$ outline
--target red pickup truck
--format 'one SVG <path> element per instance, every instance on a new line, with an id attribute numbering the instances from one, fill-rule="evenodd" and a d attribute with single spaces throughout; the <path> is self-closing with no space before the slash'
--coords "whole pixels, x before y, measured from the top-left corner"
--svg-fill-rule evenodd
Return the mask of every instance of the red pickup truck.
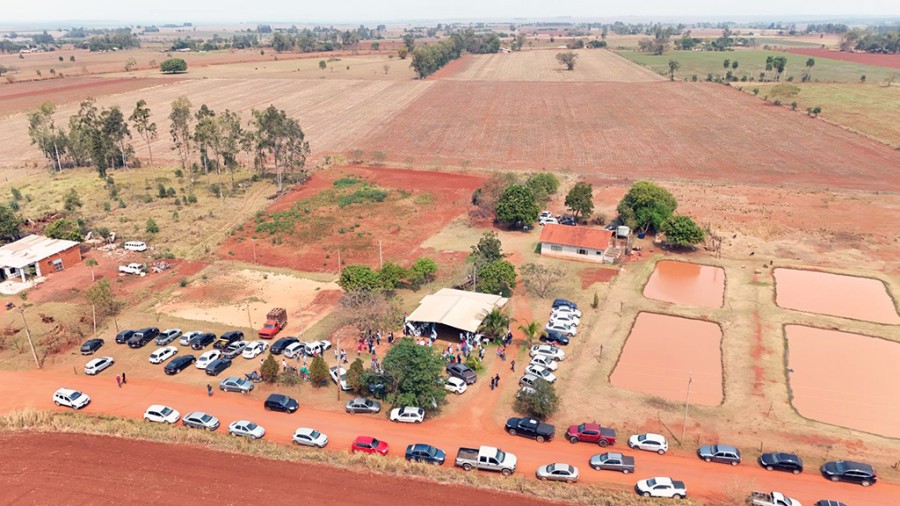
<path id="1" fill-rule="evenodd" d="M 570 426 L 566 433 L 566 438 L 573 444 L 581 442 L 595 443 L 602 447 L 606 447 L 610 445 L 614 445 L 616 441 L 616 430 L 609 428 L 605 428 L 595 423 L 581 423 L 583 424 Z"/>
<path id="2" fill-rule="evenodd" d="M 287 325 L 287 314 L 285 308 L 273 308 L 267 315 L 267 320 L 263 327 L 259 332 L 259 338 L 271 339 Z"/>

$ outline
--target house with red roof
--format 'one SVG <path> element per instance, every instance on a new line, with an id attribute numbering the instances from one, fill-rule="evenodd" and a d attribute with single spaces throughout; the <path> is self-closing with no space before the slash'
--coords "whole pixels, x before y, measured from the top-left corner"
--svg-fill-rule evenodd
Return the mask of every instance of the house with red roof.
<path id="1" fill-rule="evenodd" d="M 582 226 L 572 226 L 556 224 L 545 224 L 543 228 L 540 239 L 541 247 L 540 251 L 541 255 L 603 263 L 613 263 L 618 253 L 605 254 L 613 243 L 613 231 L 597 228 Z"/>

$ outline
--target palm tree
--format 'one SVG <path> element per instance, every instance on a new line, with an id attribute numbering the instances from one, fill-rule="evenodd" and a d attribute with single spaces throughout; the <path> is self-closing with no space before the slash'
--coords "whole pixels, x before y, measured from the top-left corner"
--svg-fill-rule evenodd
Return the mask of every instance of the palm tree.
<path id="1" fill-rule="evenodd" d="M 811 71 L 812 67 L 815 65 L 815 61 L 813 58 L 809 58 L 806 63 L 807 71 L 806 77 L 806 81 L 810 81 Z"/>
<path id="2" fill-rule="evenodd" d="M 495 308 L 485 317 L 479 329 L 482 334 L 492 339 L 496 339 L 505 335 L 513 319 L 499 309 Z"/>
<path id="3" fill-rule="evenodd" d="M 86 265 L 90 268 L 92 277 L 92 282 L 96 281 L 95 280 L 95 276 L 94 267 L 98 266 L 98 262 L 94 259 L 90 258 L 85 261 L 85 265 Z"/>
<path id="4" fill-rule="evenodd" d="M 536 321 L 531 321 L 526 324 L 524 323 L 519 325 L 518 328 L 526 337 L 526 346 L 530 348 L 532 345 L 533 341 L 538 335 L 541 331 L 541 324 Z"/>
<path id="5" fill-rule="evenodd" d="M 679 69 L 680 69 L 680 64 L 678 61 L 674 60 L 669 60 L 668 64 L 670 80 L 674 81 L 675 72 Z"/>

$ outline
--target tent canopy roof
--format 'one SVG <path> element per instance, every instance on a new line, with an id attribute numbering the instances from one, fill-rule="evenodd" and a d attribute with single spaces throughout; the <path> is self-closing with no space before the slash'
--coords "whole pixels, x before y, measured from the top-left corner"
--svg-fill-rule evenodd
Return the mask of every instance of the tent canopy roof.
<path id="1" fill-rule="evenodd" d="M 430 323 L 438 323 L 469 332 L 476 332 L 485 317 L 495 308 L 502 308 L 508 302 L 507 298 L 495 295 L 444 288 L 433 294 L 424 297 L 415 311 L 408 316 L 408 321 Z"/>

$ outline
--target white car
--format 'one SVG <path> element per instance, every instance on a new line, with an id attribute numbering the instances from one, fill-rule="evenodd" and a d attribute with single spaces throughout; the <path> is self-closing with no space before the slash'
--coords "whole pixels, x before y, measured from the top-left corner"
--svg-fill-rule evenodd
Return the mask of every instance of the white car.
<path id="1" fill-rule="evenodd" d="M 149 362 L 153 364 L 160 364 L 166 360 L 177 354 L 178 350 L 175 346 L 165 346 L 167 347 L 160 348 L 151 353 L 149 357 Z"/>
<path id="2" fill-rule="evenodd" d="M 311 341 L 304 343 L 300 343 L 304 345 L 304 353 L 308 356 L 321 355 L 325 351 L 331 348 L 332 344 L 328 341 L 323 340 L 319 341 Z"/>
<path id="3" fill-rule="evenodd" d="M 142 252 L 147 250 L 147 246 L 145 242 L 141 241 L 128 241 L 123 244 L 123 249 L 136 252 Z"/>
<path id="4" fill-rule="evenodd" d="M 539 365 L 529 364 L 526 368 L 526 373 L 533 375 L 546 381 L 553 384 L 556 380 L 556 376 L 547 368 Z"/>
<path id="5" fill-rule="evenodd" d="M 231 423 L 228 428 L 228 432 L 234 436 L 239 436 L 248 437 L 252 439 L 257 439 L 262 438 L 265 434 L 265 429 L 262 427 L 252 422 L 245 420 L 239 420 Z"/>
<path id="6" fill-rule="evenodd" d="M 177 422 L 180 418 L 180 413 L 172 408 L 162 405 L 152 405 L 145 410 L 144 420 L 151 422 L 173 424 Z"/>
<path id="7" fill-rule="evenodd" d="M 292 437 L 292 443 L 303 446 L 311 446 L 320 448 L 324 448 L 328 443 L 328 437 L 316 430 L 309 428 L 297 428 Z"/>
<path id="8" fill-rule="evenodd" d="M 118 269 L 119 273 L 138 275 L 144 275 L 144 265 L 137 263 L 131 263 L 126 265 L 120 265 Z"/>
<path id="9" fill-rule="evenodd" d="M 182 335 L 181 329 L 174 329 L 167 329 L 162 331 L 156 339 L 156 343 L 160 346 L 164 346 L 170 343 Z"/>
<path id="10" fill-rule="evenodd" d="M 543 367 L 552 371 L 556 371 L 558 366 L 557 361 L 547 357 L 543 356 L 534 356 L 529 365 L 535 365 Z"/>
<path id="11" fill-rule="evenodd" d="M 196 368 L 201 369 L 206 369 L 207 366 L 216 360 L 222 357 L 222 352 L 219 350 L 213 349 L 215 350 L 210 350 L 200 355 L 195 364 Z"/>
<path id="12" fill-rule="evenodd" d="M 242 353 L 242 357 L 246 359 L 251 359 L 261 354 L 267 350 L 269 346 L 267 342 L 261 341 L 253 341 L 248 344 L 244 349 Z"/>
<path id="13" fill-rule="evenodd" d="M 541 480 L 560 481 L 568 483 L 574 483 L 578 481 L 579 475 L 579 471 L 577 467 L 563 463 L 555 463 L 539 467 L 536 472 L 536 477 Z"/>
<path id="14" fill-rule="evenodd" d="M 551 211 L 547 210 L 543 210 L 539 215 L 539 219 L 543 219 L 548 218 L 553 216 Z"/>
<path id="15" fill-rule="evenodd" d="M 464 380 L 456 377 L 450 377 L 446 378 L 445 385 L 445 389 L 451 392 L 458 394 L 462 394 L 467 390 L 467 386 Z"/>
<path id="16" fill-rule="evenodd" d="M 283 350 L 283 355 L 288 358 L 295 358 L 300 356 L 304 353 L 306 344 L 301 342 L 297 342 L 289 345 Z"/>
<path id="17" fill-rule="evenodd" d="M 65 388 L 61 388 L 53 394 L 53 402 L 58 406 L 63 406 L 72 408 L 77 410 L 86 407 L 90 402 L 90 398 L 87 394 L 74 390 Z"/>
<path id="18" fill-rule="evenodd" d="M 203 333 L 202 331 L 191 331 L 186 333 L 182 334 L 179 340 L 179 345 L 184 346 L 189 346 L 191 339 Z"/>
<path id="19" fill-rule="evenodd" d="M 555 315 L 559 315 L 572 314 L 580 319 L 582 316 L 582 312 L 569 306 L 558 306 L 551 310 L 551 317 Z"/>
<path id="20" fill-rule="evenodd" d="M 84 370 L 85 374 L 90 375 L 95 375 L 113 365 L 115 360 L 111 357 L 100 357 L 91 360 L 84 366 Z"/>
<path id="21" fill-rule="evenodd" d="M 580 324 L 580 319 L 572 313 L 568 313 L 566 314 L 551 314 L 550 321 L 551 324 L 561 324 L 576 327 Z"/>
<path id="22" fill-rule="evenodd" d="M 577 336 L 577 327 L 573 325 L 568 325 L 561 322 L 555 322 L 551 321 L 545 326 L 545 330 L 550 331 L 554 331 L 565 335 L 571 338 Z"/>
<path id="23" fill-rule="evenodd" d="M 684 483 L 680 481 L 675 481 L 668 477 L 655 477 L 653 478 L 638 481 L 635 488 L 637 493 L 645 497 L 675 498 L 682 499 L 687 497 L 686 487 Z"/>
<path id="24" fill-rule="evenodd" d="M 529 353 L 532 358 L 539 356 L 547 357 L 555 360 L 560 361 L 565 359 L 565 352 L 561 349 L 552 345 L 542 344 L 544 345 L 533 345 Z"/>
<path id="25" fill-rule="evenodd" d="M 656 452 L 661 455 L 665 454 L 668 449 L 668 443 L 665 436 L 653 433 L 645 433 L 631 436 L 628 441 L 628 445 L 630 448 Z"/>
<path id="26" fill-rule="evenodd" d="M 421 423 L 424 419 L 425 414 L 423 408 L 413 407 L 402 407 L 393 409 L 390 414 L 390 420 L 395 422 L 416 423 Z"/>
<path id="27" fill-rule="evenodd" d="M 548 217 L 543 217 L 539 219 L 539 225 L 553 224 L 557 224 L 559 223 L 557 219 L 557 218 L 550 216 Z"/>
<path id="28" fill-rule="evenodd" d="M 333 381 L 337 384 L 338 382 L 338 373 L 340 376 L 340 380 L 339 382 L 341 390 L 346 391 L 351 390 L 346 380 L 346 370 L 342 367 L 338 368 L 338 366 L 332 366 L 330 369 L 330 374 Z"/>

